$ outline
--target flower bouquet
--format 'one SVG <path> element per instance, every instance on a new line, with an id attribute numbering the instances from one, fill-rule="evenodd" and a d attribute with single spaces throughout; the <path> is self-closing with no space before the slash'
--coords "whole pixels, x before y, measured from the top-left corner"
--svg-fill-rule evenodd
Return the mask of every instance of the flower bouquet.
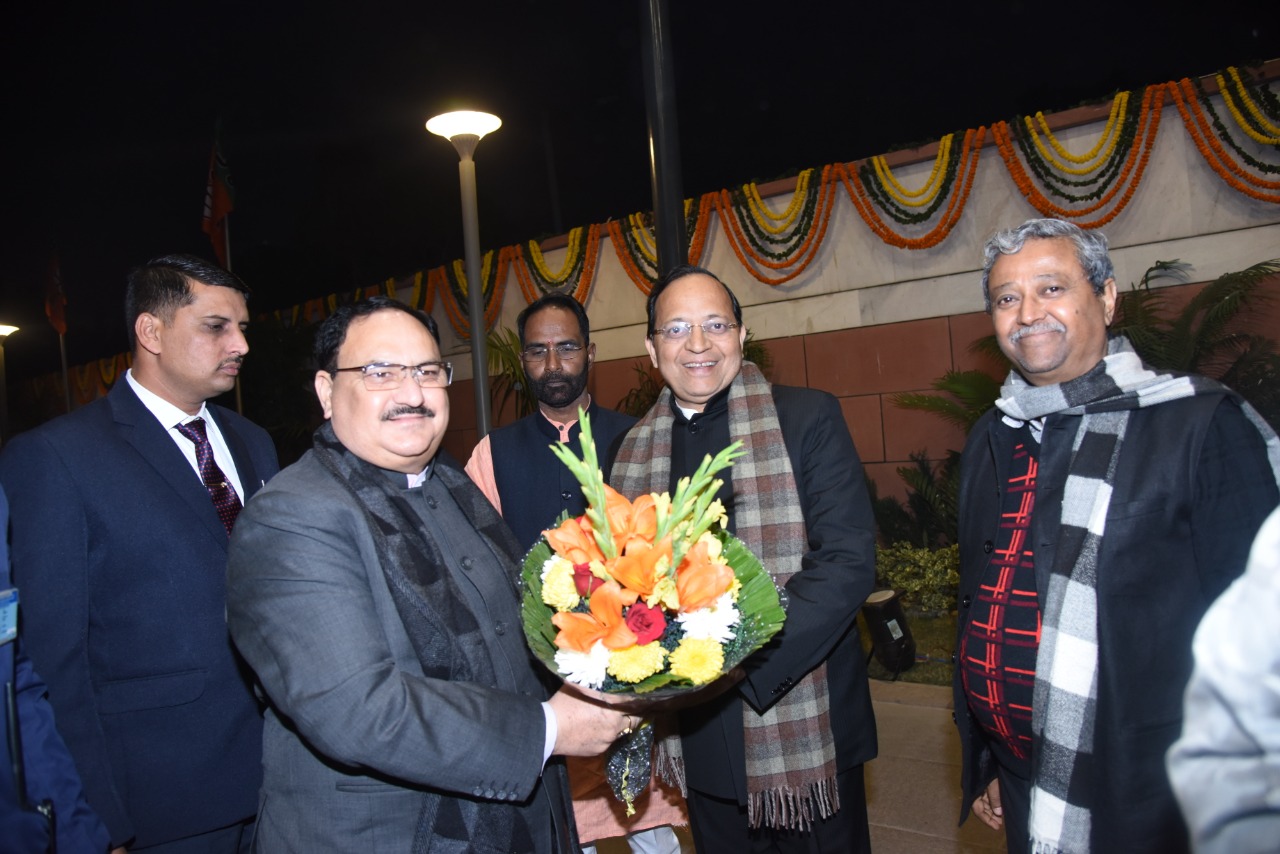
<path id="1" fill-rule="evenodd" d="M 675 494 L 647 494 L 630 501 L 604 483 L 587 414 L 580 412 L 583 458 L 579 460 L 562 444 L 550 446 L 581 483 L 588 506 L 584 516 L 563 518 L 558 526 L 546 531 L 524 560 L 522 616 L 530 650 L 551 670 L 569 682 L 607 693 L 638 695 L 656 699 L 694 691 L 718 679 L 767 642 L 782 626 L 785 616 L 774 581 L 743 542 L 725 532 L 726 512 L 715 496 L 724 481 L 713 477 L 743 453 L 738 441 L 713 457 L 707 456 L 692 477 L 679 480 Z M 627 803 L 648 783 L 652 730 L 648 722 L 611 752 L 607 772 L 616 794 Z"/>

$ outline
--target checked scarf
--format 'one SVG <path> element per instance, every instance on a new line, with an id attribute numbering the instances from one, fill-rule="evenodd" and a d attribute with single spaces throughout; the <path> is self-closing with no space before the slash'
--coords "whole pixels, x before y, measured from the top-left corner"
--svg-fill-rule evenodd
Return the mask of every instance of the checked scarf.
<path id="1" fill-rule="evenodd" d="M 1155 372 L 1143 364 L 1126 337 L 1116 335 L 1108 340 L 1108 353 L 1095 369 L 1074 380 L 1049 386 L 1032 387 L 1015 371 L 1011 372 L 995 405 L 1009 418 L 1031 422 L 1051 414 L 1083 415 L 1075 439 L 1061 507 L 1060 538 L 1043 607 L 1043 626 L 1033 693 L 1033 766 L 1029 829 L 1035 853 L 1087 852 L 1090 847 L 1094 763 L 1093 744 L 1098 692 L 1097 563 L 1117 468 L 1131 411 L 1201 394 L 1226 394 L 1238 400 L 1238 396 L 1217 382 L 1201 376 Z M 1253 407 L 1241 401 L 1243 411 L 1263 436 L 1273 471 L 1280 474 L 1280 440 Z"/>
<path id="2" fill-rule="evenodd" d="M 825 662 L 797 683 L 780 701 L 761 716 L 743 702 L 749 826 L 808 830 L 817 819 L 829 817 L 840 808 L 835 782 L 836 762 Z M 745 362 L 730 388 L 728 403 L 730 440 L 743 440 L 746 454 L 734 462 L 732 475 L 734 532 L 760 559 L 780 588 L 799 568 L 807 547 L 807 536 L 793 472 L 780 427 L 770 386 L 754 363 Z M 627 497 L 670 489 L 671 434 L 673 422 L 670 387 L 665 389 L 649 412 L 627 435 L 612 466 L 611 485 Z M 679 737 L 671 736 L 661 742 L 657 764 L 664 779 L 686 791 Z"/>

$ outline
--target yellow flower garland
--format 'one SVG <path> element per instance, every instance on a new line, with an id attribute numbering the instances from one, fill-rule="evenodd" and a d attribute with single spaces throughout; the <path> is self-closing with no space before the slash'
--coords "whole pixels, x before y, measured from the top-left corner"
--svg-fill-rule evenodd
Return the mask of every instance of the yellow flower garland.
<path id="1" fill-rule="evenodd" d="M 932 170 L 924 185 L 917 191 L 907 191 L 892 173 L 883 156 L 872 157 L 872 164 L 882 189 L 889 194 L 900 204 L 911 207 L 924 207 L 931 203 L 942 188 L 946 167 L 949 162 L 954 134 L 948 134 L 941 140 Z M 918 198 L 926 192 L 927 196 Z"/>
<path id="2" fill-rule="evenodd" d="M 760 195 L 757 184 L 753 182 L 743 186 L 743 191 L 753 218 L 758 227 L 771 234 L 781 234 L 792 229 L 795 220 L 802 210 L 808 191 L 813 169 L 805 169 L 798 177 L 791 201 L 786 209 L 780 214 L 774 215 Z"/>
<path id="3" fill-rule="evenodd" d="M 1250 113 L 1258 122 L 1263 129 L 1276 134 L 1280 134 L 1280 128 L 1270 123 L 1261 112 L 1253 99 L 1249 96 L 1237 69 L 1233 66 L 1229 66 L 1227 70 L 1236 84 L 1240 93 L 1240 98 Z"/>
<path id="4" fill-rule="evenodd" d="M 559 273 L 552 273 L 547 266 L 539 244 L 537 240 L 528 241 L 529 256 L 542 279 L 556 285 L 562 284 L 574 270 L 583 242 L 584 227 L 579 226 L 570 230 L 568 237 L 567 249 L 563 265 Z"/>
<path id="5" fill-rule="evenodd" d="M 1216 77 L 1223 100 L 1235 121 L 1248 136 L 1261 144 L 1270 145 L 1280 144 L 1280 136 L 1267 136 L 1254 129 L 1252 125 L 1246 121 L 1234 102 L 1221 74 Z M 1275 134 L 1280 134 L 1280 129 L 1276 128 L 1259 115 L 1255 104 L 1248 97 L 1242 85 L 1239 90 L 1239 96 L 1264 128 L 1271 131 Z"/>
<path id="6" fill-rule="evenodd" d="M 1120 123 L 1109 120 L 1108 124 L 1094 149 L 1096 152 L 1104 141 L 1108 142 L 1105 153 L 1092 165 L 1077 168 L 1071 167 L 1059 161 L 1045 146 L 1030 117 L 1023 117 L 1032 139 L 1044 159 L 1057 169 L 1068 174 L 1080 176 L 1096 171 L 1108 162 L 1120 138 Z M 1043 136 L 1049 139 L 1054 150 L 1062 151 L 1061 144 L 1051 133 L 1046 124 Z M 1115 107 L 1122 100 L 1127 104 L 1129 92 L 1123 92 L 1118 95 L 1113 108 L 1112 117 L 1116 116 Z"/>
<path id="7" fill-rule="evenodd" d="M 1080 165 L 1088 163 L 1097 157 L 1106 141 L 1116 129 L 1119 118 L 1126 110 L 1130 92 L 1122 91 L 1114 98 L 1108 121 L 1093 149 L 1082 155 L 1073 155 L 1061 143 L 1052 132 L 1042 111 L 1036 113 L 1035 118 L 1053 149 L 1066 161 Z M 1031 129 L 1030 118 L 1027 117 L 1028 128 Z"/>

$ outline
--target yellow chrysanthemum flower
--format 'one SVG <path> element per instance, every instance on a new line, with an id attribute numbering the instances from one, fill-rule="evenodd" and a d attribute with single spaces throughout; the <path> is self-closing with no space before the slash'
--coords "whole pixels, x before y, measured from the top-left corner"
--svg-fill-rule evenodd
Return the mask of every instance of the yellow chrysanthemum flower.
<path id="1" fill-rule="evenodd" d="M 628 683 L 637 683 L 662 670 L 667 653 L 659 641 L 655 641 L 644 645 L 634 645 L 625 649 L 612 651 L 606 671 L 617 680 Z"/>
<path id="2" fill-rule="evenodd" d="M 668 572 L 657 578 L 652 594 L 646 598 L 646 602 L 651 608 L 660 605 L 664 610 L 675 612 L 679 610 L 678 594 L 674 577 Z"/>
<path id="3" fill-rule="evenodd" d="M 543 577 L 542 599 L 544 603 L 562 612 L 574 609 L 579 603 L 579 597 L 575 583 L 573 565 L 567 560 L 558 556 L 553 556 L 544 564 Z"/>
<path id="4" fill-rule="evenodd" d="M 708 683 L 720 676 L 724 666 L 724 653 L 720 643 L 712 639 L 702 639 L 684 638 L 670 656 L 670 670 L 673 675 L 686 679 L 696 685 Z"/>

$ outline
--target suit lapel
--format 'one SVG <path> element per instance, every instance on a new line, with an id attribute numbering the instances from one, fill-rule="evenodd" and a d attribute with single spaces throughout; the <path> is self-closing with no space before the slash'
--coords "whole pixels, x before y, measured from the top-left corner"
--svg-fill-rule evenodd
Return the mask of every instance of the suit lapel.
<path id="1" fill-rule="evenodd" d="M 234 466 L 244 492 L 243 501 L 247 502 L 263 485 L 263 479 L 255 469 L 248 447 L 239 434 L 230 427 L 220 407 L 209 404 L 207 411 L 216 424 L 231 454 Z"/>
<path id="2" fill-rule="evenodd" d="M 201 521 L 218 543 L 225 549 L 228 540 L 225 529 L 214 508 L 209 494 L 189 462 L 179 449 L 167 430 L 139 399 L 125 379 L 120 378 L 108 395 L 116 427 L 122 439 L 134 447 L 140 457 L 147 462 Z"/>

